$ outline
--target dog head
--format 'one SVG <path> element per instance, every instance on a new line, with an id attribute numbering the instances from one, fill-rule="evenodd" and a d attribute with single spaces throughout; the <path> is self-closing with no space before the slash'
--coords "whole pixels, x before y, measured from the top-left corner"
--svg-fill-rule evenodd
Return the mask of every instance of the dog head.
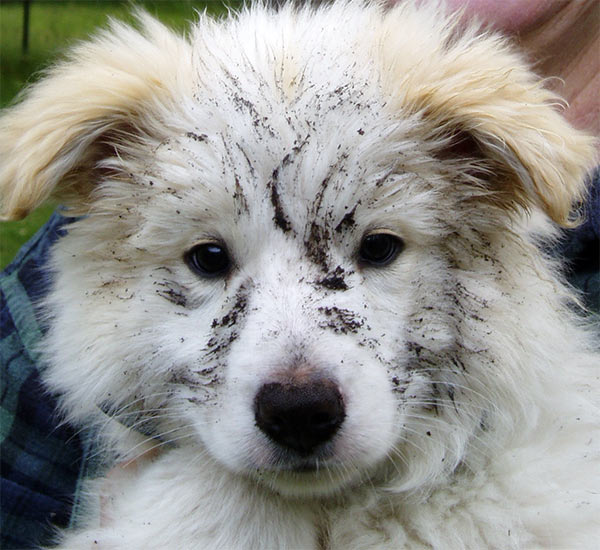
<path id="1" fill-rule="evenodd" d="M 592 141 L 568 126 L 554 110 L 555 96 L 544 90 L 504 40 L 461 25 L 434 8 L 403 5 L 388 12 L 349 1 L 314 10 L 285 8 L 276 13 L 257 7 L 221 23 L 201 18 L 188 39 L 179 38 L 148 16 L 140 15 L 140 31 L 118 24 L 76 50 L 1 118 L 0 178 L 5 216 L 21 217 L 52 193 L 82 217 L 53 251 L 54 284 L 46 305 L 53 319 L 45 344 L 49 365 L 45 376 L 49 386 L 61 394 L 69 418 L 84 423 L 108 413 L 123 423 L 173 444 L 197 447 L 199 459 L 214 459 L 236 473 L 256 477 L 280 492 L 295 495 L 327 494 L 367 478 L 394 479 L 397 488 L 411 489 L 435 481 L 475 455 L 487 453 L 522 422 L 523 397 L 516 388 L 531 376 L 527 365 L 506 353 L 519 339 L 510 313 L 522 298 L 520 280 L 536 269 L 522 226 L 526 212 L 535 210 L 564 225 L 583 192 L 582 179 L 592 159 Z"/>

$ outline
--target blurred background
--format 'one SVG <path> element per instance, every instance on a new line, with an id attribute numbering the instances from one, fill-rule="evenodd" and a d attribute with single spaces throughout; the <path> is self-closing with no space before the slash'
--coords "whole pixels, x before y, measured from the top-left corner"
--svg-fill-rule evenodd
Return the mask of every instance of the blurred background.
<path id="1" fill-rule="evenodd" d="M 216 16 L 226 14 L 228 9 L 236 9 L 242 5 L 242 0 L 127 0 L 0 0 L 0 108 L 4 108 L 16 100 L 20 91 L 39 77 L 41 71 L 65 52 L 70 46 L 94 33 L 95 29 L 105 26 L 110 16 L 123 20 L 132 20 L 130 14 L 134 5 L 142 6 L 169 26 L 183 31 L 186 27 L 186 22 L 194 18 L 195 12 L 205 10 Z M 0 270 L 11 261 L 18 250 L 47 220 L 56 206 L 52 203 L 39 208 L 24 220 L 16 222 L 0 222 Z"/>

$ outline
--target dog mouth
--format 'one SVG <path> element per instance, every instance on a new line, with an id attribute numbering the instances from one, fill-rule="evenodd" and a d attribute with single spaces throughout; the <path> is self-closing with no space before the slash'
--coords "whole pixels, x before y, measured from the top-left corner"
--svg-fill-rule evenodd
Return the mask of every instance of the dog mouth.
<path id="1" fill-rule="evenodd" d="M 318 476 L 340 466 L 340 461 L 336 459 L 334 452 L 330 449 L 325 449 L 310 456 L 300 456 L 285 450 L 278 449 L 271 457 L 271 460 L 260 469 L 274 473 L 307 474 Z"/>
<path id="2" fill-rule="evenodd" d="M 294 465 L 291 469 L 292 472 L 301 474 L 305 473 L 312 474 L 316 473 L 321 469 L 318 461 L 314 460 L 315 461 L 304 461 L 298 464 Z"/>
<path id="3" fill-rule="evenodd" d="M 331 455 L 329 459 L 319 457 L 285 460 L 279 460 L 271 465 L 264 465 L 248 472 L 253 479 L 280 495 L 292 498 L 325 498 L 337 494 L 345 488 L 355 484 L 365 477 L 365 473 L 350 464 L 346 464 L 338 457 Z"/>

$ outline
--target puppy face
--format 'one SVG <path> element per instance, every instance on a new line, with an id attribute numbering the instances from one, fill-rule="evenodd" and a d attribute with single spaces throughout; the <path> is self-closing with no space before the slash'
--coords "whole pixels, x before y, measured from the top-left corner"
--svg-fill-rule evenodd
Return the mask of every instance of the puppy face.
<path id="1" fill-rule="evenodd" d="M 550 95 L 532 84 L 530 75 L 496 38 L 459 38 L 449 22 L 435 11 L 405 6 L 389 13 L 344 3 L 317 11 L 269 13 L 261 8 L 224 24 L 201 21 L 189 43 L 175 37 L 157 23 L 145 18 L 145 34 L 118 26 L 79 52 L 4 119 L 5 135 L 21 133 L 30 144 L 2 143 L 8 159 L 21 150 L 21 162 L 5 163 L 2 181 L 26 180 L 24 189 L 6 192 L 6 210 L 16 214 L 32 206 L 28 185 L 41 197 L 63 181 L 61 195 L 86 214 L 56 246 L 53 257 L 56 281 L 46 304 L 54 319 L 46 342 L 49 363 L 47 383 L 62 394 L 70 418 L 84 422 L 107 413 L 128 426 L 169 443 L 197 448 L 198 460 L 215 460 L 234 472 L 255 477 L 280 492 L 293 495 L 324 495 L 372 477 L 400 477 L 405 488 L 414 488 L 450 472 L 469 455 L 486 449 L 515 423 L 508 417 L 521 364 L 497 364 L 512 333 L 499 325 L 514 304 L 505 294 L 518 288 L 518 276 L 509 270 L 527 248 L 509 228 L 527 208 L 543 208 L 560 222 L 580 191 L 578 183 L 591 149 L 587 140 L 566 126 L 546 104 Z M 551 170 L 539 157 L 540 143 L 527 142 L 516 152 L 514 126 L 523 123 L 517 133 L 529 132 L 560 162 Z M 69 129 L 58 128 L 55 114 L 76 104 Z M 401 39 L 389 29 L 401 27 L 417 34 Z M 33 134 L 50 129 L 57 138 L 41 141 Z M 56 106 L 67 86 L 76 97 Z M 530 132 L 533 117 L 550 129 Z M 551 143 L 557 127 L 564 135 L 559 146 Z M 102 108 L 90 109 L 90 92 Z M 499 77 L 510 79 L 493 93 Z"/>
<path id="2" fill-rule="evenodd" d="M 418 144 L 411 143 L 411 124 L 391 118 L 376 90 L 367 98 L 363 87 L 345 81 L 343 90 L 320 89 L 328 100 L 314 103 L 314 82 L 308 79 L 295 98 L 299 106 L 274 117 L 278 98 L 238 98 L 248 89 L 259 88 L 261 81 L 220 90 L 219 105 L 211 90 L 197 100 L 204 112 L 182 113 L 163 140 L 139 145 L 134 158 L 111 160 L 104 169 L 131 176 L 106 182 L 92 212 L 58 246 L 75 253 L 72 261 L 90 271 L 84 276 L 73 266 L 60 272 L 91 298 L 83 305 L 89 349 L 105 354 L 106 392 L 119 397 L 120 415 L 137 419 L 137 409 L 154 411 L 162 438 L 199 446 L 235 471 L 247 472 L 271 479 L 280 490 L 321 492 L 356 478 L 388 455 L 398 439 L 407 404 L 403 396 L 413 379 L 408 375 L 407 323 L 419 308 L 415 301 L 413 284 L 419 264 L 435 273 L 436 222 L 434 193 L 422 174 L 432 169 Z M 119 360 L 97 339 L 100 334 L 121 350 Z M 403 213 L 395 206 L 401 195 Z M 361 91 L 362 104 L 353 98 Z M 57 334 L 67 330 L 55 324 Z M 212 122 L 199 127 L 198 120 Z"/>

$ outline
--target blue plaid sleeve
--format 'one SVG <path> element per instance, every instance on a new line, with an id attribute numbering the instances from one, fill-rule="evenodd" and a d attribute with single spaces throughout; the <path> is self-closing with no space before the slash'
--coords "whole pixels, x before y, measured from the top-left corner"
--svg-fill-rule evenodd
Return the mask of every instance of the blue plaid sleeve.
<path id="1" fill-rule="evenodd" d="M 591 312 L 600 314 L 600 166 L 595 172 L 591 180 L 590 192 L 585 209 L 585 222 L 575 229 L 565 231 L 565 238 L 555 253 L 567 261 L 568 270 L 567 274 L 571 283 L 582 292 L 585 303 Z"/>
<path id="2" fill-rule="evenodd" d="M 0 276 L 0 364 L 2 371 L 1 381 L 0 426 L 1 476 L 0 484 L 1 532 L 1 547 L 5 549 L 24 549 L 50 543 L 53 527 L 66 527 L 69 523 L 73 500 L 82 468 L 82 441 L 70 426 L 59 424 L 55 411 L 56 403 L 54 397 L 44 390 L 40 383 L 38 369 L 39 353 L 36 347 L 44 329 L 36 312 L 35 304 L 46 292 L 48 275 L 45 268 L 49 247 L 59 236 L 69 219 L 55 213 L 48 223 L 22 249 L 11 265 Z"/>

